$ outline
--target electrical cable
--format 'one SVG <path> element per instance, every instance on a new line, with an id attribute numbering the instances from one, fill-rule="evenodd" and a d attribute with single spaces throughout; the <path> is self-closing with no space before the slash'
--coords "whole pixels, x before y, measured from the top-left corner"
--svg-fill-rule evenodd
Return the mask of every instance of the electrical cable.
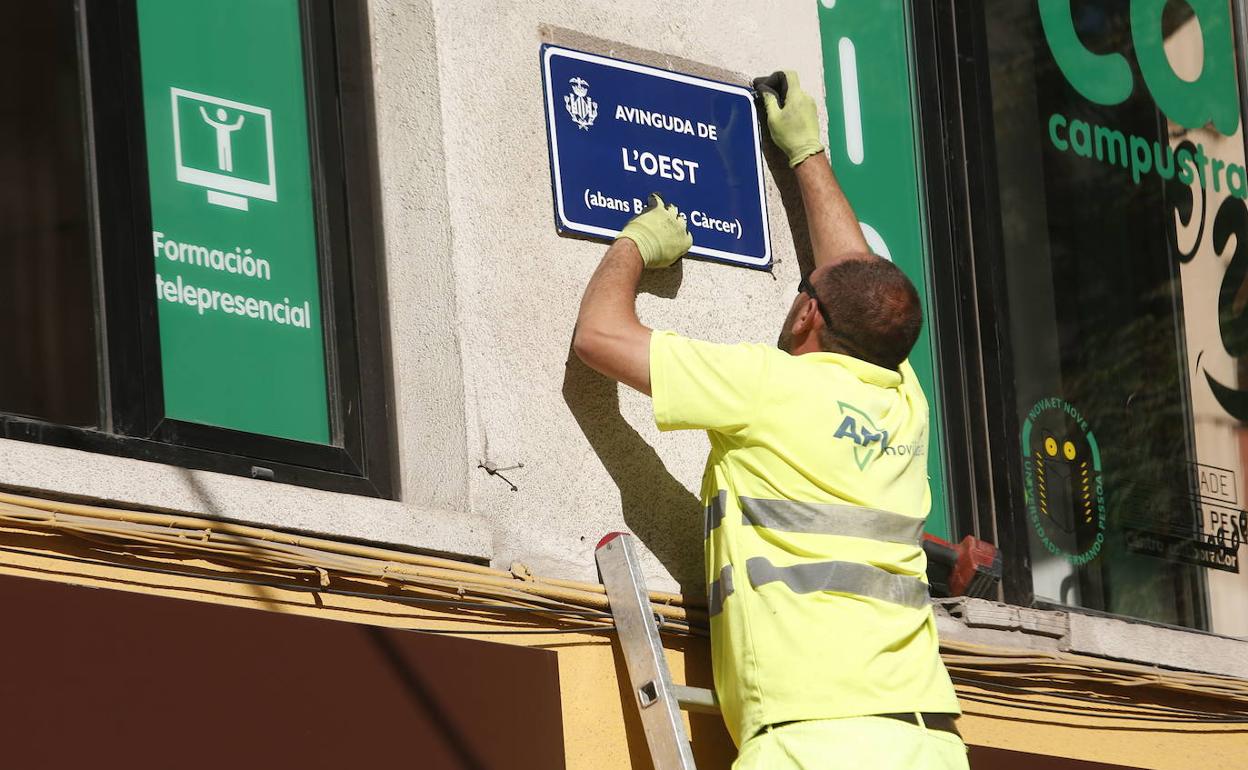
<path id="1" fill-rule="evenodd" d="M 67 516 L 81 516 L 112 524 L 152 525 L 161 530 L 180 530 L 197 532 L 205 536 L 239 536 L 272 544 L 288 545 L 326 554 L 363 557 L 396 563 L 438 568 L 508 579 L 516 578 L 514 568 L 509 572 L 469 562 L 325 539 L 260 528 L 216 519 L 205 519 L 179 515 L 161 514 L 64 502 L 0 492 L 0 506 L 9 506 L 30 516 L 41 516 L 63 519 Z M 580 592 L 604 595 L 606 589 L 600 584 L 546 577 L 529 576 L 534 580 L 548 586 L 568 588 Z M 651 590 L 650 595 L 653 602 L 664 605 L 684 606 L 687 600 L 682 594 Z"/>
<path id="2" fill-rule="evenodd" d="M 1229 720 L 1194 718 L 1190 719 L 1164 719 L 1128 714 L 1109 716 L 1098 714 L 1092 714 L 1073 708 L 1063 708 L 1059 706 L 1039 705 L 1031 701 L 1022 702 L 1008 699 L 996 699 L 976 694 L 970 694 L 960 691 L 956 696 L 962 701 L 983 703 L 983 704 L 1024 710 L 1028 712 L 1038 712 L 1097 719 L 1146 722 L 1154 727 L 1149 729 L 1161 729 L 1154 726 L 1160 724 L 1191 725 L 1224 725 L 1228 726 L 1245 724 L 1244 720 Z M 1240 730 L 1226 730 L 1230 732 L 1242 732 Z M 1248 732 L 1246 728 L 1243 732 Z"/>
<path id="3" fill-rule="evenodd" d="M 126 568 L 177 577 L 187 577 L 309 593 L 321 593 L 359 598 L 385 599 L 402 603 L 468 608 L 526 612 L 557 612 L 523 605 L 503 605 L 499 604 L 483 605 L 478 602 L 427 598 L 308 586 L 272 582 L 242 577 L 175 570 L 139 564 L 125 564 Z M 116 562 L 75 556 L 57 556 L 58 559 L 100 566 L 113 567 L 119 566 Z M 592 609 L 559 609 L 559 613 L 608 618 L 612 617 L 609 612 Z M 24 553 L 28 555 L 45 556 L 45 552 L 13 546 L 0 546 L 0 552 Z"/>
<path id="4" fill-rule="evenodd" d="M 602 632 L 612 632 L 616 630 L 614 625 L 609 626 L 568 629 L 510 629 L 498 630 L 476 629 L 467 630 L 451 629 L 416 628 L 398 628 L 394 630 L 459 636 L 462 635 L 526 635 L 595 633 Z"/>
<path id="5" fill-rule="evenodd" d="M 1040 671 L 1049 674 L 1055 669 L 1067 676 L 1080 676 L 1088 679 L 1094 673 L 1098 684 L 1110 676 L 1123 686 L 1152 687 L 1208 697 L 1217 697 L 1243 704 L 1248 702 L 1248 681 L 1230 677 L 1175 670 L 1167 670 L 1103 658 L 1093 658 L 1064 653 L 984 646 L 945 639 L 941 641 L 944 660 L 952 672 L 963 666 L 981 676 L 990 676 L 990 670 L 1005 669 L 1017 676 L 1036 676 Z"/>
<path id="6" fill-rule="evenodd" d="M 215 575 L 175 570 L 140 564 L 125 564 L 124 568 L 170 576 L 191 578 L 314 594 L 323 594 L 372 599 L 418 605 L 450 606 L 487 611 L 496 610 L 533 614 L 558 622 L 568 621 L 545 616 L 561 613 L 590 617 L 612 618 L 611 613 L 594 610 L 549 610 L 521 605 L 484 605 L 480 603 L 415 597 L 396 596 L 392 594 L 298 585 L 223 575 Z M 455 635 L 529 634 L 590 633 L 615 630 L 614 622 L 606 624 L 585 625 L 572 628 L 517 629 L 446 629 L 402 627 L 398 630 Z M 77 556 L 57 556 L 66 561 L 108 567 L 118 567 L 117 563 Z M 670 625 L 670 621 L 662 621 L 659 630 L 674 635 L 692 635 L 690 630 Z M 46 556 L 42 551 L 11 546 L 0 546 L 0 552 L 20 553 L 37 556 Z"/>
<path id="7" fill-rule="evenodd" d="M 1025 695 L 1032 699 L 1038 696 L 1092 703 L 1099 705 L 1119 705 L 1100 699 L 1068 693 L 1039 692 L 1034 689 L 991 683 L 964 677 L 950 676 L 952 682 L 990 690 L 998 689 Z M 1160 715 L 1153 717 L 1127 714 L 1093 715 L 1099 718 L 1162 722 L 1248 724 L 1248 716 L 1234 717 L 1204 716 L 1207 712 L 1189 711 L 1190 717 L 1178 719 Z M 1080 711 L 1073 709 L 1061 709 L 1055 704 L 1046 704 L 1054 707 L 1049 710 L 1038 705 L 1032 700 L 1027 700 L 1026 710 L 1054 711 L 1056 713 L 1077 713 L 1083 715 L 1088 715 L 1086 711 Z M 959 697 L 976 698 L 977 696 L 959 693 Z M 984 696 L 978 696 L 982 701 Z"/>
<path id="8" fill-rule="evenodd" d="M 473 593 L 546 604 L 556 611 L 570 606 L 606 609 L 606 598 L 600 585 L 533 577 L 522 565 L 514 565 L 511 573 L 477 566 L 463 572 L 451 560 L 385 551 L 381 549 L 337 544 L 346 553 L 328 553 L 302 544 L 311 541 L 271 531 L 235 527 L 222 533 L 213 527 L 232 526 L 203 521 L 128 512 L 111 512 L 113 519 L 103 520 L 77 512 L 85 509 L 93 514 L 109 510 L 82 506 L 68 506 L 72 512 L 62 512 L 59 504 L 0 493 L 0 519 L 13 525 L 57 530 L 99 543 L 102 536 L 111 545 L 132 551 L 169 548 L 181 555 L 187 551 L 209 554 L 218 561 L 243 559 L 245 564 L 260 562 L 272 567 L 274 563 L 303 570 L 336 570 L 405 583 L 418 583 L 455 591 L 468 586 Z M 702 613 L 682 606 L 685 600 L 677 595 L 651 591 L 651 599 L 657 613 L 670 622 L 688 622 L 690 612 L 697 619 Z M 31 500 L 43 506 L 34 508 L 21 504 Z"/>
<path id="9" fill-rule="evenodd" d="M 602 585 L 538 577 L 517 563 L 508 571 L 468 563 L 209 520 L 54 502 L 0 492 L 0 537 L 5 530 L 27 536 L 50 537 L 47 549 L 0 546 L 2 551 L 177 577 L 237 584 L 316 595 L 335 596 L 461 611 L 448 620 L 461 623 L 495 622 L 511 628 L 412 628 L 421 632 L 454 635 L 595 633 L 614 630 Z M 1248 724 L 1248 681 L 1055 652 L 990 647 L 945 640 L 941 644 L 942 655 L 956 683 L 988 691 L 966 693 L 967 700 L 1008 705 L 1018 704 L 1013 692 L 1033 698 L 1024 708 L 1087 716 L 1091 709 L 1032 702 L 1038 697 L 1097 705 L 1102 711 L 1131 708 L 1135 713 L 1091 714 L 1099 718 L 1191 724 Z M 651 607 L 662 634 L 706 637 L 708 621 L 704 610 L 676 594 L 650 592 Z M 1166 697 L 1193 696 L 1226 704 L 1232 715 L 1127 701 L 1120 695 L 1097 698 L 1063 691 L 1083 682 L 1092 688 L 1107 686 Z M 183 570 L 167 564 L 194 559 L 252 575 L 223 574 L 187 564 Z M 376 591 L 346 589 L 330 582 L 380 583 Z M 67 554 L 59 541 L 103 556 L 99 559 Z M 1006 684 L 1000 679 L 1035 681 L 1035 688 Z M 514 627 L 540 621 L 559 628 Z"/>

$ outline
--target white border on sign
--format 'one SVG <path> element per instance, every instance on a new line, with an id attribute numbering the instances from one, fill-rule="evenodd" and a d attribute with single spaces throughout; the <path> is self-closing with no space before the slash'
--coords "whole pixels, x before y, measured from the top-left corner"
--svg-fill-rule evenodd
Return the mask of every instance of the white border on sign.
<path id="1" fill-rule="evenodd" d="M 750 112 L 755 142 L 756 167 L 765 252 L 761 258 L 751 258 L 732 252 L 697 246 L 691 248 L 689 253 L 754 266 L 763 266 L 771 263 L 771 248 L 762 159 L 760 126 L 751 91 L 747 88 L 682 74 L 643 65 L 551 45 L 547 45 L 543 57 L 543 66 L 545 75 L 547 111 L 557 211 L 560 220 L 568 227 L 587 234 L 614 237 L 621 231 L 575 222 L 567 217 L 564 206 L 559 160 L 554 92 L 549 60 L 556 54 L 570 58 L 654 76 L 746 97 L 750 105 Z"/>

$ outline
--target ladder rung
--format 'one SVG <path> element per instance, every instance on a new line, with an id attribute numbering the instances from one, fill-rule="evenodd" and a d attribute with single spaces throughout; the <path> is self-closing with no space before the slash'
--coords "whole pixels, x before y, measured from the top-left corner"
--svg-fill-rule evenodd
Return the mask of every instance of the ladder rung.
<path id="1" fill-rule="evenodd" d="M 718 702 L 714 692 L 710 689 L 693 687 L 673 683 L 672 690 L 681 708 L 690 712 L 699 713 L 718 714 L 720 710 Z"/>

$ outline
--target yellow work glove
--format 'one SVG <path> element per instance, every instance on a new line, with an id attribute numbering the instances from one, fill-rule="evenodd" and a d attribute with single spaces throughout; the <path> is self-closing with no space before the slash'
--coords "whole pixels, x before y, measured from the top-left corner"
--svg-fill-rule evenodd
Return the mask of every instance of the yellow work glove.
<path id="1" fill-rule="evenodd" d="M 649 203 L 645 209 L 629 220 L 617 238 L 628 238 L 636 244 L 646 268 L 661 268 L 668 267 L 687 252 L 692 245 L 692 238 L 687 229 L 686 219 L 683 214 L 679 214 L 675 205 L 666 205 L 657 193 L 649 195 Z"/>
<path id="2" fill-rule="evenodd" d="M 788 157 L 790 167 L 794 167 L 807 158 L 823 150 L 815 101 L 800 85 L 797 73 L 793 71 L 777 71 L 770 76 L 754 79 L 754 90 L 761 95 L 765 108 L 767 122 L 773 141 Z"/>

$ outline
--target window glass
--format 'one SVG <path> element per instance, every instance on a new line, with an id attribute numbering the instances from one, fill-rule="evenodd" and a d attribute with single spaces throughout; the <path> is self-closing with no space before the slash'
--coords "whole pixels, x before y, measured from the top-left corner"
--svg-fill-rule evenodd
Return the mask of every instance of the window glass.
<path id="1" fill-rule="evenodd" d="M 99 421 L 96 326 L 82 133 L 83 121 L 74 14 L 70 0 L 10 4 L 0 31 L 0 165 L 0 331 L 0 411 L 78 426 L 95 426 Z"/>
<path id="2" fill-rule="evenodd" d="M 981 4 L 987 41 L 997 210 L 1004 289 L 1005 348 L 1012 373 L 1025 510 L 1036 598 L 1236 635 L 1248 634 L 1243 570 L 1248 403 L 1248 286 L 1248 192 L 1229 8 L 1226 2 L 1083 0 L 1069 3 L 1006 0 Z"/>
<path id="3" fill-rule="evenodd" d="M 368 88 L 340 88 L 342 73 L 367 71 L 367 51 L 359 34 L 367 9 L 320 0 L 130 0 L 116 3 L 50 0 L 7 7 L 0 33 L 0 340 L 0 437 L 112 454 L 358 494 L 394 496 L 389 407 L 377 290 L 379 234 L 366 191 L 374 187 L 371 153 Z"/>

